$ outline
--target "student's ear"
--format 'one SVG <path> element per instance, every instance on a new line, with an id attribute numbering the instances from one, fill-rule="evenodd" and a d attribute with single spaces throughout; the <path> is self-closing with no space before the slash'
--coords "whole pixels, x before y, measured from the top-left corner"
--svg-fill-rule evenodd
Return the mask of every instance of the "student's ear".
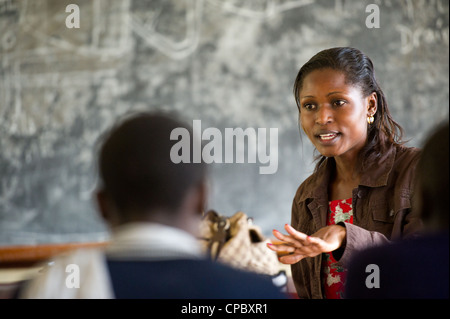
<path id="1" fill-rule="evenodd" d="M 109 223 L 113 220 L 112 219 L 110 208 L 110 205 L 107 194 L 104 190 L 99 190 L 95 193 L 95 197 L 98 210 L 101 216 L 105 222 Z"/>
<path id="2" fill-rule="evenodd" d="M 205 180 L 203 180 L 199 183 L 198 190 L 198 195 L 197 212 L 202 215 L 204 213 L 207 206 L 207 198 L 208 194 L 207 189 L 207 184 Z"/>

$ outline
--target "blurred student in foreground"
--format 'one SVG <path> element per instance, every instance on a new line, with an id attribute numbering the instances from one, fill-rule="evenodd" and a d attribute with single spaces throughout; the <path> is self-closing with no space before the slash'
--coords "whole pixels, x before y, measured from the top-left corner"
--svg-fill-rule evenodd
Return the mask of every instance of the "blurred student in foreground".
<path id="1" fill-rule="evenodd" d="M 449 298 L 449 127 L 448 123 L 441 127 L 429 138 L 424 147 L 417 169 L 417 187 L 415 197 L 417 208 L 421 214 L 427 231 L 424 231 L 423 236 L 415 239 L 401 241 L 363 251 L 353 259 L 349 267 L 346 289 L 346 298 L 407 298 L 434 299 Z"/>
<path id="2" fill-rule="evenodd" d="M 177 128 L 185 128 L 192 134 L 191 128 L 165 115 L 150 113 L 140 113 L 124 120 L 111 130 L 101 146 L 98 163 L 101 185 L 96 196 L 99 210 L 112 230 L 111 241 L 104 252 L 98 249 L 83 249 L 59 259 L 43 274 L 30 283 L 20 296 L 24 298 L 109 298 L 220 299 L 224 298 L 231 299 L 276 299 L 285 297 L 271 281 L 256 274 L 235 269 L 210 261 L 202 255 L 196 236 L 206 197 L 206 165 L 202 163 L 172 163 L 170 156 L 171 148 L 177 142 L 170 139 L 171 131 Z M 68 264 L 79 267 L 80 281 L 77 289 L 73 289 L 73 274 L 66 272 Z"/>

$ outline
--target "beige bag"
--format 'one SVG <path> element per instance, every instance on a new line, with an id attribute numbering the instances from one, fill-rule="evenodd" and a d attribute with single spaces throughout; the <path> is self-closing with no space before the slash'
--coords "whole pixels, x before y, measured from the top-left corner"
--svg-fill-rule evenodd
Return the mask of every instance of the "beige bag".
<path id="1" fill-rule="evenodd" d="M 220 215 L 214 211 L 208 211 L 203 218 L 200 229 L 200 239 L 203 249 L 212 259 L 229 265 L 233 267 L 255 272 L 272 276 L 279 274 L 280 270 L 278 259 L 276 253 L 267 248 L 267 243 L 271 242 L 265 239 L 259 227 L 252 224 L 252 219 L 242 212 L 238 212 L 230 217 L 225 217 Z"/>

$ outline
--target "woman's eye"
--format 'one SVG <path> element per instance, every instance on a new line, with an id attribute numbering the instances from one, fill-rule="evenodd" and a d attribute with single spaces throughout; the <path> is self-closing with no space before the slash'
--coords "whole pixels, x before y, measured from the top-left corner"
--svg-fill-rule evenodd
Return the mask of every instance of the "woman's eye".
<path id="1" fill-rule="evenodd" d="M 302 106 L 307 110 L 313 110 L 315 108 L 314 104 L 307 103 Z"/>
<path id="2" fill-rule="evenodd" d="M 336 100 L 334 103 L 334 105 L 339 106 L 343 106 L 346 102 L 347 101 L 341 100 Z"/>

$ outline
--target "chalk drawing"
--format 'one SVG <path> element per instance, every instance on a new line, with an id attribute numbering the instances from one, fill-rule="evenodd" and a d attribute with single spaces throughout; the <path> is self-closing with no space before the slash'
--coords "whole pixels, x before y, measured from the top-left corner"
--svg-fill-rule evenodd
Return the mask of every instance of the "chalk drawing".
<path id="1" fill-rule="evenodd" d="M 161 11 L 131 12 L 131 24 L 133 31 L 145 41 L 148 45 L 153 47 L 173 59 L 184 59 L 193 53 L 197 48 L 199 43 L 200 29 L 202 20 L 203 4 L 203 0 L 195 0 L 186 2 L 185 21 L 185 38 L 180 41 L 173 41 L 170 37 L 160 33 L 155 30 Z M 181 34 L 184 30 L 179 30 Z"/>
<path id="2" fill-rule="evenodd" d="M 235 5 L 233 1 L 223 0 L 208 0 L 209 3 L 220 8 L 225 11 L 238 15 L 254 19 L 267 19 L 289 10 L 305 6 L 311 4 L 315 2 L 315 0 L 306 0 L 286 1 L 282 1 L 266 0 L 262 10 L 256 10 L 248 7 L 256 6 L 261 7 L 261 1 L 253 2 L 255 1 L 243 1 L 240 6 Z"/>

